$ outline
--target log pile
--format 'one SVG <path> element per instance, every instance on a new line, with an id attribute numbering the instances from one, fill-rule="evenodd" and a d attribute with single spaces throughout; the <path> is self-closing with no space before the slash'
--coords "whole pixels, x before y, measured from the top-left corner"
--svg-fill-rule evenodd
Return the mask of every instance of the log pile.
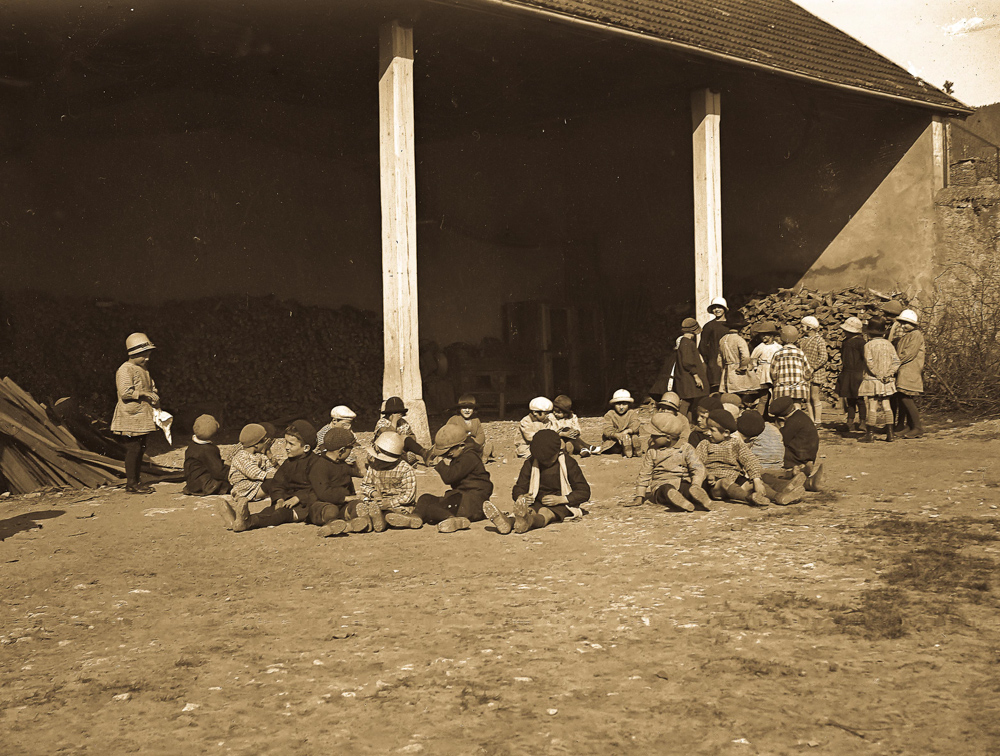
<path id="1" fill-rule="evenodd" d="M 801 318 L 811 315 L 816 317 L 821 326 L 821 334 L 826 341 L 828 350 L 827 378 L 823 388 L 829 400 L 836 397 L 836 381 L 841 369 L 841 358 L 840 349 L 845 333 L 840 327 L 848 317 L 855 316 L 865 321 L 880 311 L 880 306 L 889 299 L 896 299 L 906 307 L 908 300 L 902 292 L 882 293 L 863 287 L 853 287 L 835 292 L 820 292 L 803 288 L 795 289 L 782 288 L 771 294 L 754 296 L 740 308 L 751 324 L 768 320 L 776 322 L 779 326 L 794 325 L 802 334 Z"/>
<path id="2" fill-rule="evenodd" d="M 0 471 L 11 493 L 22 494 L 46 488 L 90 488 L 120 483 L 124 473 L 124 463 L 84 448 L 66 426 L 43 406 L 37 403 L 10 378 L 4 378 L 0 383 Z M 143 471 L 160 479 L 177 478 L 180 472 L 145 463 Z"/>

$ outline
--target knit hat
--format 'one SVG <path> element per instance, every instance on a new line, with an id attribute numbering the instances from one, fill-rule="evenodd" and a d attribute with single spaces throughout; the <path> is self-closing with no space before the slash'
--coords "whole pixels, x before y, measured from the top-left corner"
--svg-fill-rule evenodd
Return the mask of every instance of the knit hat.
<path id="1" fill-rule="evenodd" d="M 537 432 L 532 439 L 529 445 L 531 457 L 535 459 L 548 459 L 556 455 L 562 449 L 562 442 L 559 436 L 554 430 L 548 429 L 544 429 Z"/>
<path id="2" fill-rule="evenodd" d="M 907 323 L 915 326 L 918 325 L 918 317 L 915 311 L 910 309 L 906 309 L 898 316 L 897 320 L 902 323 Z"/>
<path id="3" fill-rule="evenodd" d="M 553 404 L 547 397 L 535 397 L 529 404 L 529 410 L 540 412 L 551 412 L 553 408 Z"/>
<path id="4" fill-rule="evenodd" d="M 771 415 L 778 417 L 782 417 L 787 415 L 791 412 L 795 402 L 790 396 L 782 396 L 773 400 L 769 406 L 769 411 Z"/>
<path id="5" fill-rule="evenodd" d="M 653 437 L 669 435 L 678 436 L 683 432 L 687 424 L 681 416 L 668 413 L 658 413 L 653 415 L 650 422 L 651 426 L 650 434 Z"/>
<path id="6" fill-rule="evenodd" d="M 743 437 L 747 439 L 756 437 L 762 433 L 765 426 L 765 422 L 763 416 L 755 410 L 747 410 L 741 414 L 737 420 L 737 428 Z"/>
<path id="7" fill-rule="evenodd" d="M 716 394 L 704 398 L 698 403 L 698 408 L 707 410 L 710 412 L 716 410 L 721 410 L 723 407 L 723 402 L 721 396 Z"/>
<path id="8" fill-rule="evenodd" d="M 464 394 L 458 398 L 457 407 L 462 408 L 476 408 L 477 404 L 475 396 L 471 394 Z"/>
<path id="9" fill-rule="evenodd" d="M 194 422 L 193 427 L 194 435 L 201 440 L 208 441 L 214 436 L 219 429 L 219 424 L 213 416 L 206 414 L 202 414 Z"/>
<path id="10" fill-rule="evenodd" d="M 708 420 L 714 423 L 720 427 L 734 433 L 737 429 L 737 422 L 731 413 L 723 409 L 712 410 L 709 414 Z"/>
<path id="11" fill-rule="evenodd" d="M 882 312 L 892 317 L 897 317 L 903 312 L 903 308 L 902 304 L 895 300 L 890 300 L 881 304 L 880 308 Z"/>
<path id="12" fill-rule="evenodd" d="M 264 427 L 259 424 L 252 423 L 244 426 L 240 433 L 239 440 L 240 444 L 245 448 L 251 448 L 267 437 L 267 433 Z"/>
<path id="13" fill-rule="evenodd" d="M 331 419 L 338 420 L 343 420 L 348 419 L 352 420 L 356 418 L 356 413 L 351 410 L 347 405 L 338 405 L 331 409 Z"/>
<path id="14" fill-rule="evenodd" d="M 670 407 L 676 410 L 679 410 L 681 401 L 679 395 L 674 392 L 668 392 L 663 394 L 658 404 L 659 407 Z"/>
<path id="15" fill-rule="evenodd" d="M 316 448 L 316 430 L 312 424 L 305 420 L 299 419 L 291 423 L 286 430 L 286 436 L 290 431 L 294 431 L 295 435 L 301 438 L 303 444 L 312 448 Z"/>
<path id="16" fill-rule="evenodd" d="M 817 318 L 810 315 L 802 318 L 801 322 L 806 328 L 815 329 L 820 329 L 820 324 Z"/>
<path id="17" fill-rule="evenodd" d="M 723 393 L 720 398 L 723 404 L 729 404 L 734 405 L 738 407 L 742 407 L 742 399 L 738 395 L 731 393 Z"/>
<path id="18" fill-rule="evenodd" d="M 401 398 L 397 396 L 393 396 L 386 400 L 382 411 L 385 416 L 398 413 L 405 415 L 408 411 Z"/>
<path id="19" fill-rule="evenodd" d="M 129 335 L 125 341 L 128 356 L 131 357 L 157 348 L 144 333 L 137 332 Z"/>
<path id="20" fill-rule="evenodd" d="M 438 430 L 435 436 L 431 453 L 439 456 L 451 449 L 464 443 L 468 437 L 468 430 L 455 424 L 447 423 Z"/>
<path id="21" fill-rule="evenodd" d="M 863 325 L 860 319 L 854 316 L 851 316 L 841 325 L 841 329 L 849 333 L 857 334 L 862 332 Z"/>
<path id="22" fill-rule="evenodd" d="M 554 408 L 566 413 L 572 413 L 572 402 L 571 398 L 565 395 L 558 395 L 553 401 Z"/>
<path id="23" fill-rule="evenodd" d="M 356 439 L 353 433 L 348 429 L 338 426 L 334 426 L 327 431 L 319 448 L 321 452 L 334 451 L 352 447 L 356 445 Z"/>
<path id="24" fill-rule="evenodd" d="M 720 296 L 712 299 L 707 309 L 708 309 L 709 313 L 713 307 L 720 306 L 728 312 L 729 307 L 727 302 L 725 298 Z"/>
<path id="25" fill-rule="evenodd" d="M 696 319 L 692 318 L 685 318 L 681 324 L 681 330 L 686 333 L 694 333 L 696 334 L 701 332 L 701 328 Z"/>
<path id="26" fill-rule="evenodd" d="M 402 436 L 394 431 L 387 431 L 382 432 L 374 442 L 374 457 L 379 460 L 385 462 L 396 462 L 401 458 L 404 448 L 404 440 Z"/>
<path id="27" fill-rule="evenodd" d="M 629 391 L 625 389 L 620 389 L 615 391 L 609 403 L 612 405 L 619 403 L 625 403 L 632 404 L 634 401 Z"/>
<path id="28" fill-rule="evenodd" d="M 767 320 L 756 323 L 751 327 L 751 331 L 756 334 L 764 335 L 765 334 L 778 334 L 778 327 L 774 321 Z"/>
<path id="29" fill-rule="evenodd" d="M 780 337 L 785 344 L 791 344 L 795 342 L 799 339 L 799 332 L 796 327 L 787 325 L 780 328 Z"/>

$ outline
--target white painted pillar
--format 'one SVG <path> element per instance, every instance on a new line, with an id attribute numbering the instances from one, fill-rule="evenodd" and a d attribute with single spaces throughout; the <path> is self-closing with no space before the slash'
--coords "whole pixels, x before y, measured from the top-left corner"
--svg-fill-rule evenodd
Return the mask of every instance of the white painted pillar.
<path id="1" fill-rule="evenodd" d="M 932 172 L 933 178 L 932 189 L 936 192 L 947 186 L 948 166 L 946 131 L 945 125 L 940 116 L 934 116 L 931 126 L 933 149 L 933 165 Z"/>
<path id="2" fill-rule="evenodd" d="M 711 318 L 706 309 L 713 298 L 723 296 L 722 283 L 721 154 L 720 124 L 721 100 L 719 93 L 709 89 L 700 89 L 692 92 L 694 212 L 695 238 L 695 317 L 702 324 Z"/>
<path id="3" fill-rule="evenodd" d="M 430 437 L 426 409 L 423 399 L 419 364 L 414 127 L 413 44 L 412 29 L 393 21 L 380 26 L 379 118 L 384 338 L 383 398 L 400 395 L 409 410 L 407 418 L 421 444 L 429 445 Z"/>

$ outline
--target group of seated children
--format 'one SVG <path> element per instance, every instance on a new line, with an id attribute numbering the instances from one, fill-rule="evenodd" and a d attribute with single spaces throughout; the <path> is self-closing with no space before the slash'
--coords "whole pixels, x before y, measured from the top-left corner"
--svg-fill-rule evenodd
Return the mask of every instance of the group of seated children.
<path id="1" fill-rule="evenodd" d="M 242 430 L 229 467 L 224 467 L 219 450 L 211 441 L 219 425 L 210 415 L 199 418 L 185 461 L 186 492 L 207 495 L 230 492 L 216 507 L 227 528 L 237 533 L 296 521 L 316 525 L 320 536 L 420 528 L 425 524 L 437 525 L 438 532 L 449 533 L 468 529 L 473 522 L 489 519 L 500 534 L 521 533 L 582 515 L 581 505 L 590 499 L 590 488 L 578 464 L 564 450 L 561 436 L 549 427 L 535 434 L 512 496 L 511 515 L 489 500 L 494 488 L 484 462 L 493 455 L 475 411 L 475 397 L 462 396 L 458 413 L 437 432 L 432 448 L 424 450 L 403 418 L 407 410 L 396 396 L 386 400 L 369 455 L 359 448 L 351 427 L 356 414 L 342 404 L 331 411 L 331 423 L 317 431 L 307 420 L 297 420 L 289 425 L 280 439 L 264 424 L 249 423 Z M 448 489 L 443 495 L 418 494 L 414 461 L 432 466 Z M 280 443 L 283 460 L 276 462 L 273 450 Z M 267 502 L 258 512 L 250 513 L 253 502 Z"/>
<path id="2" fill-rule="evenodd" d="M 516 446 L 517 455 L 522 458 L 530 456 L 530 445 L 535 435 L 542 430 L 553 430 L 557 435 L 566 454 L 576 454 L 582 457 L 616 451 L 627 457 L 638 456 L 641 452 L 639 439 L 640 421 L 637 410 L 633 409 L 634 400 L 627 390 L 622 389 L 615 391 L 610 401 L 611 409 L 605 414 L 602 429 L 602 443 L 593 445 L 583 440 L 578 417 L 573 411 L 572 399 L 565 395 L 559 395 L 553 400 L 538 396 L 529 403 L 529 413 L 520 421 L 519 428 L 522 439 Z"/>

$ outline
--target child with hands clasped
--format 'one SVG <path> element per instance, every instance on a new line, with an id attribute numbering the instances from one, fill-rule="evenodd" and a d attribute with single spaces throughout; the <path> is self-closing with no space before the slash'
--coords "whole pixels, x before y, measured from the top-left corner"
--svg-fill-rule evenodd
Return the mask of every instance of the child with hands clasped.
<path id="1" fill-rule="evenodd" d="M 590 499 L 590 487 L 577 461 L 563 451 L 560 438 L 554 429 L 543 429 L 534 435 L 530 445 L 531 458 L 525 461 L 512 491 L 514 518 L 509 517 L 490 501 L 483 502 L 483 510 L 500 534 L 523 533 L 582 515 L 581 505 Z"/>
<path id="2" fill-rule="evenodd" d="M 375 451 L 359 489 L 361 500 L 357 503 L 351 527 L 354 532 L 363 532 L 368 529 L 365 519 L 369 521 L 371 529 L 382 533 L 389 526 L 396 528 L 421 528 L 423 523 L 419 516 L 414 515 L 416 492 L 416 476 L 413 467 L 404 459 L 405 445 L 403 437 L 394 431 L 385 430 L 375 440 Z"/>
<path id="3" fill-rule="evenodd" d="M 553 401 L 553 408 L 551 418 L 551 424 L 562 440 L 564 451 L 569 454 L 577 453 L 584 458 L 600 451 L 600 447 L 593 447 L 581 438 L 581 430 L 578 417 L 573 411 L 571 398 L 565 395 L 559 395 Z"/>
<path id="4" fill-rule="evenodd" d="M 665 506 L 672 505 L 686 511 L 694 511 L 696 504 L 708 509 L 709 497 L 703 486 L 707 474 L 705 466 L 695 450 L 682 438 L 688 424 L 681 416 L 665 413 L 658 413 L 652 417 L 650 446 L 644 455 L 637 483 L 636 496 L 632 503 L 625 506 L 639 506 L 646 499 Z"/>
<path id="5" fill-rule="evenodd" d="M 716 409 L 709 413 L 707 424 L 709 438 L 700 442 L 696 450 L 707 470 L 706 487 L 714 500 L 726 498 L 759 507 L 765 507 L 769 504 L 759 462 L 736 433 L 738 421 L 724 409 Z"/>
<path id="6" fill-rule="evenodd" d="M 439 459 L 434 468 L 445 484 L 450 486 L 450 490 L 442 496 L 423 494 L 418 498 L 415 513 L 424 523 L 437 524 L 439 533 L 449 533 L 468 529 L 472 523 L 485 519 L 483 504 L 493 493 L 493 486 L 481 456 L 481 449 L 462 427 L 447 423 L 437 432 L 431 452 L 431 460 Z"/>
<path id="7" fill-rule="evenodd" d="M 603 439 L 610 442 L 604 446 L 603 451 L 608 452 L 620 446 L 623 456 L 630 457 L 641 452 L 639 441 L 640 421 L 637 411 L 631 408 L 634 401 L 629 391 L 622 389 L 615 391 L 610 402 L 612 409 L 605 414 L 602 432 Z"/>

